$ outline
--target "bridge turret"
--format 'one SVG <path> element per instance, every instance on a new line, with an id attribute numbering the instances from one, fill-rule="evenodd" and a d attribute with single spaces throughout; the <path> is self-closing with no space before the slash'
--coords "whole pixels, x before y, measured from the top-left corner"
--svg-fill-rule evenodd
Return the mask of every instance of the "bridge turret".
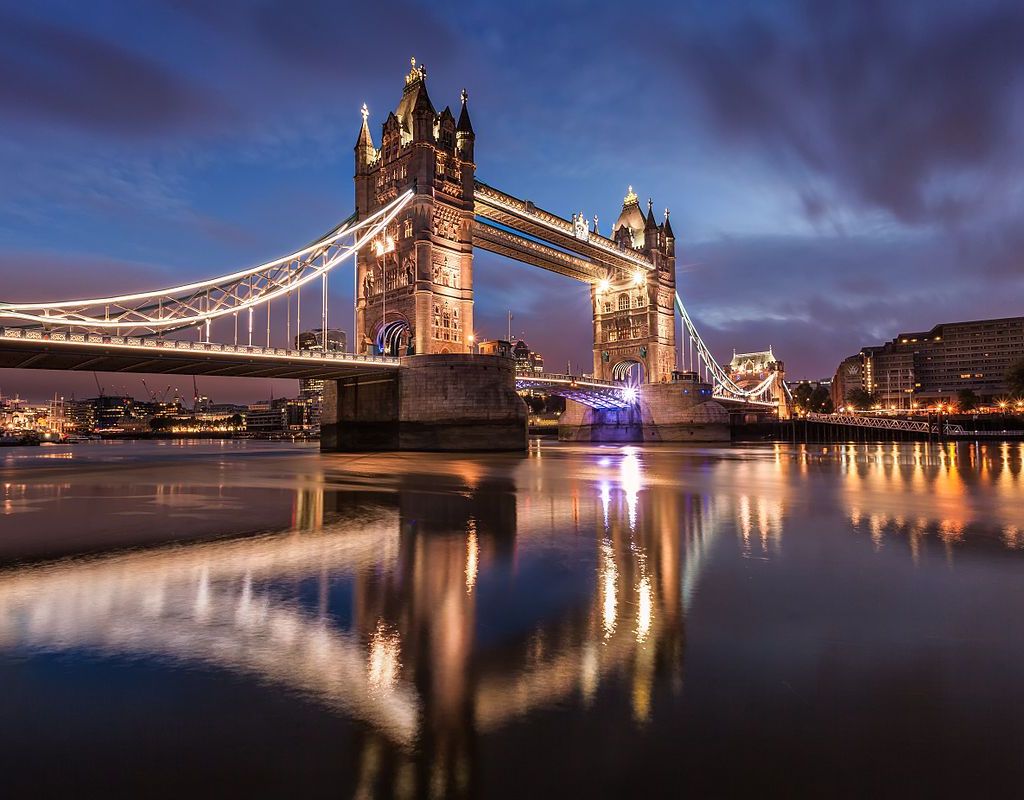
<path id="1" fill-rule="evenodd" d="M 434 127 L 438 116 L 430 100 L 426 87 L 426 68 L 422 65 L 417 66 L 413 57 L 411 70 L 406 76 L 403 94 L 395 113 L 401 122 L 406 136 L 417 142 L 435 142 Z"/>
<path id="2" fill-rule="evenodd" d="M 663 232 L 665 243 L 665 251 L 667 256 L 674 257 L 675 253 L 675 239 L 670 220 L 670 211 L 666 207 L 664 217 Z"/>
<path id="3" fill-rule="evenodd" d="M 468 92 L 463 88 L 461 95 L 461 110 L 457 125 L 456 132 L 458 154 L 461 159 L 468 162 L 474 162 L 474 153 L 475 135 L 468 110 Z"/>
<path id="4" fill-rule="evenodd" d="M 647 250 L 651 251 L 659 248 L 659 228 L 653 214 L 653 201 L 650 197 L 648 200 L 648 208 L 645 220 L 644 231 L 644 243 Z"/>
<path id="5" fill-rule="evenodd" d="M 368 120 L 369 112 L 366 104 L 364 103 L 361 110 L 362 118 L 362 123 L 360 132 L 355 147 L 355 162 L 357 174 L 364 173 L 375 159 L 377 155 L 368 124 Z"/>

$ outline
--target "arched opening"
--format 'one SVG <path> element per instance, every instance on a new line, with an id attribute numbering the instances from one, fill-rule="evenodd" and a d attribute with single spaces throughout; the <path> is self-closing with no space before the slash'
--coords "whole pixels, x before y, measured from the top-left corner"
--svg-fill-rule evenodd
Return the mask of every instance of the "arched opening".
<path id="1" fill-rule="evenodd" d="M 395 320 L 384 325 L 379 329 L 375 341 L 377 353 L 394 357 L 414 354 L 410 327 L 405 320 Z"/>
<path id="2" fill-rule="evenodd" d="M 640 361 L 635 359 L 625 359 L 615 364 L 612 368 L 612 377 L 614 381 L 624 382 L 633 385 L 637 385 L 644 382 L 645 378 L 644 364 Z"/>

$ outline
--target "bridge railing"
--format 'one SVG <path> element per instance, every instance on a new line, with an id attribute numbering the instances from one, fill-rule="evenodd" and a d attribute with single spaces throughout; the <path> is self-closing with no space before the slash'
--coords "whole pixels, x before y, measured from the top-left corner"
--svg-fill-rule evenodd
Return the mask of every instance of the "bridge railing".
<path id="1" fill-rule="evenodd" d="M 59 331 L 42 331 L 35 329 L 0 327 L 0 339 L 16 339 L 77 345 L 97 345 L 121 348 L 152 348 L 168 350 L 246 355 L 273 356 L 319 361 L 349 361 L 362 363 L 399 364 L 399 359 L 391 356 L 349 353 L 341 351 L 279 348 L 162 338 L 90 334 Z"/>
<path id="2" fill-rule="evenodd" d="M 898 418 L 864 416 L 849 414 L 823 414 L 808 412 L 802 419 L 829 424 L 851 426 L 885 430 L 936 434 L 940 432 L 940 424 L 923 421 L 906 420 Z M 943 422 L 942 429 L 946 435 L 964 435 L 965 431 L 962 425 Z"/>
<path id="3" fill-rule="evenodd" d="M 517 372 L 516 377 L 517 381 L 527 382 L 532 381 L 540 383 L 565 383 L 580 386 L 591 386 L 597 388 L 622 391 L 628 387 L 623 383 L 598 379 L 588 376 L 575 375 L 562 373 L 555 373 Z"/>

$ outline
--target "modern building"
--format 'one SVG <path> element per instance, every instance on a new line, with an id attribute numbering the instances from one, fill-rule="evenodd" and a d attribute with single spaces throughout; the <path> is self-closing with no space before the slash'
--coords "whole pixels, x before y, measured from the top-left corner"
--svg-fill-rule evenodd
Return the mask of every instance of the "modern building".
<path id="1" fill-rule="evenodd" d="M 930 330 L 904 333 L 882 345 L 867 347 L 840 363 L 833 380 L 833 401 L 841 407 L 852 388 L 861 388 L 873 394 L 882 407 L 900 409 L 954 402 L 961 391 L 970 390 L 985 402 L 1006 396 L 1009 390 L 1005 378 L 1010 367 L 1024 357 L 1024 317 L 939 324 Z"/>
<path id="2" fill-rule="evenodd" d="M 344 352 L 347 347 L 347 336 L 344 330 L 336 329 L 328 329 L 316 328 L 299 333 L 296 337 L 295 346 L 297 350 L 313 350 L 335 352 Z M 323 379 L 308 378 L 299 380 L 299 399 L 309 403 L 312 427 L 319 428 L 324 387 Z"/>
<path id="3" fill-rule="evenodd" d="M 542 355 L 532 350 L 523 340 L 518 340 L 512 348 L 512 354 L 516 364 L 516 372 L 520 374 L 529 374 L 542 373 L 544 370 L 544 360 Z"/>

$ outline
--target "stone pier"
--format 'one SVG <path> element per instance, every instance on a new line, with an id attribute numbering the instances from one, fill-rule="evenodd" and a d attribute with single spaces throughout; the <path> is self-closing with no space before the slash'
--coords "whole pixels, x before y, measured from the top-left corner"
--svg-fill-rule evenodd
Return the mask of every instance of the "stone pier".
<path id="1" fill-rule="evenodd" d="M 325 383 L 321 428 L 321 451 L 345 451 L 418 450 L 423 451 L 524 451 L 527 447 L 527 407 L 515 390 L 514 362 L 506 358 L 467 354 L 437 354 L 404 357 L 400 369 L 385 375 L 377 374 L 351 377 Z"/>
<path id="2" fill-rule="evenodd" d="M 559 419 L 559 439 L 563 441 L 588 442 L 721 442 L 730 440 L 729 414 L 721 405 L 711 399 L 711 388 L 709 384 L 683 380 L 666 383 L 641 384 L 637 403 L 632 409 L 594 409 L 573 401 L 567 401 L 566 410 Z"/>

